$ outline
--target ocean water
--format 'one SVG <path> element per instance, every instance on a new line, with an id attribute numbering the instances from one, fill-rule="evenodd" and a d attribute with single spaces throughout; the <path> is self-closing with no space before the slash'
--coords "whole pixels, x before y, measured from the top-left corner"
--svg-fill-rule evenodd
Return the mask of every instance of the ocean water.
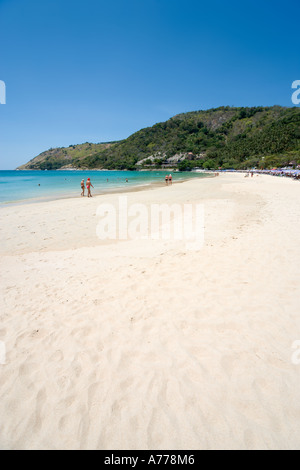
<path id="1" fill-rule="evenodd" d="M 81 189 L 80 184 L 82 179 L 86 180 L 89 176 L 94 187 L 92 190 L 92 195 L 102 194 L 111 191 L 119 189 L 124 189 L 135 186 L 146 186 L 156 182 L 163 182 L 167 172 L 161 171 L 52 171 L 0 171 L 0 205 L 5 204 L 23 202 L 31 202 L 70 197 L 80 197 Z M 204 177 L 208 175 L 202 173 L 184 172 L 173 172 L 173 181 Z M 126 178 L 129 180 L 126 184 Z"/>

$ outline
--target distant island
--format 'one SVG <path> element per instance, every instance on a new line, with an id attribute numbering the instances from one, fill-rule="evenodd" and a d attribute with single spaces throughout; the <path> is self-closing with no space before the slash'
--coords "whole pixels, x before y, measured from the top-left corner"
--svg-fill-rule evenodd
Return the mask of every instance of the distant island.
<path id="1" fill-rule="evenodd" d="M 66 148 L 56 148 L 45 151 L 17 169 L 22 170 L 96 169 L 125 170 L 171 168 L 187 171 L 195 168 L 212 169 L 245 169 L 253 167 L 266 168 L 300 164 L 300 108 L 286 108 L 278 106 L 268 107 L 231 107 L 227 106 L 208 110 L 190 112 L 176 115 L 165 122 L 158 123 L 151 127 L 145 128 L 120 141 L 95 144 L 91 143 L 72 145 Z"/>

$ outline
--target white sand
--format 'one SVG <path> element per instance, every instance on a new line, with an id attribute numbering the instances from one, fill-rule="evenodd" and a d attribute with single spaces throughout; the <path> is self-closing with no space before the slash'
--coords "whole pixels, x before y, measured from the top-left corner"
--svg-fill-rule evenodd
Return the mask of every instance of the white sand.
<path id="1" fill-rule="evenodd" d="M 201 251 L 187 251 L 185 242 L 152 241 L 146 240 L 100 242 L 96 236 L 96 210 L 101 201 L 117 204 L 118 194 L 90 199 L 73 199 L 4 208 L 0 209 L 1 263 L 1 292 L 0 337 L 7 347 L 6 364 L 0 366 L 0 448 L 14 449 L 300 449 L 300 366 L 292 363 L 292 343 L 300 338 L 300 243 L 300 183 L 266 176 L 250 178 L 232 174 L 213 179 L 192 181 L 167 187 L 128 194 L 129 201 L 146 203 L 203 202 L 205 209 L 205 245 Z"/>

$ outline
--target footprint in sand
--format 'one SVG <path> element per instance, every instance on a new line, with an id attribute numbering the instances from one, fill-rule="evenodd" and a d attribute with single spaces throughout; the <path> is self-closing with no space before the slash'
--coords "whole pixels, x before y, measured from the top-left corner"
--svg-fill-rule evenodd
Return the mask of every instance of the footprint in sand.
<path id="1" fill-rule="evenodd" d="M 22 364 L 21 365 L 19 368 L 19 375 L 22 376 L 28 375 L 35 372 L 36 371 L 37 363 L 26 362 Z"/>
<path id="2" fill-rule="evenodd" d="M 78 378 L 79 378 L 82 372 L 82 368 L 80 364 L 75 360 L 74 360 L 71 365 L 71 369 L 73 374 Z"/>
<path id="3" fill-rule="evenodd" d="M 253 450 L 255 446 L 255 436 L 252 431 L 251 429 L 246 429 L 244 432 L 244 440 L 245 446 L 247 450 Z"/>
<path id="4" fill-rule="evenodd" d="M 33 431 L 36 432 L 40 431 L 42 424 L 43 420 L 42 415 L 42 411 L 47 399 L 47 396 L 45 388 L 42 388 L 38 393 L 36 398 L 36 402 L 35 423 L 33 427 Z"/>
<path id="5" fill-rule="evenodd" d="M 55 353 L 50 356 L 49 360 L 52 362 L 59 362 L 63 360 L 64 358 L 64 356 L 61 350 L 57 350 Z"/>

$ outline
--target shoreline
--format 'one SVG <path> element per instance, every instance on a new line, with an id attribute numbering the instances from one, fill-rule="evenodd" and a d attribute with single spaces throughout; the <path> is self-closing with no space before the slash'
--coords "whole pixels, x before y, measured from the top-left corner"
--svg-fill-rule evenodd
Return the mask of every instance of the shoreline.
<path id="1" fill-rule="evenodd" d="M 127 192 L 135 192 L 167 186 L 164 181 L 160 182 L 156 181 L 148 183 L 144 182 L 126 186 L 125 182 L 123 186 L 119 186 L 94 194 L 93 197 L 95 198 L 111 194 L 121 194 Z M 67 195 L 63 194 L 55 197 L 53 196 L 36 198 L 22 199 L 14 201 L 6 201 L 0 203 L 0 210 L 4 208 L 11 207 L 29 205 L 61 200 L 79 199 L 78 193 L 70 194 Z M 220 175 L 235 175 L 250 174 L 252 170 L 237 170 L 236 172 L 211 170 L 212 171 L 195 171 L 191 173 L 200 173 L 204 175 L 203 178 L 214 178 L 216 173 Z M 288 177 L 284 174 L 276 174 L 266 170 L 261 171 L 253 170 L 254 176 L 271 176 L 279 178 Z M 182 183 L 187 181 L 191 181 L 196 177 L 189 178 L 187 177 L 181 180 L 173 179 L 172 184 Z M 158 172 L 172 171 L 172 169 L 161 170 L 157 169 L 158 170 L 137 170 L 141 172 L 148 171 Z M 11 171 L 30 171 L 43 172 L 43 170 L 8 170 Z M 91 170 L 94 171 L 117 171 L 115 170 Z M 127 173 L 130 170 L 119 170 Z M 71 170 L 74 171 L 87 171 L 85 170 Z M 296 180 L 296 178 L 291 178 L 291 180 Z M 50 170 L 53 171 L 61 171 L 59 170 Z"/>
<path id="2" fill-rule="evenodd" d="M 166 182 L 162 181 L 160 182 L 142 183 L 138 183 L 135 185 L 130 185 L 126 186 L 126 183 L 122 183 L 125 185 L 109 189 L 100 193 L 93 194 L 92 198 L 97 198 L 103 196 L 107 194 L 120 194 L 130 192 L 137 192 L 150 189 L 149 190 L 158 188 L 166 186 Z M 0 203 L 0 210 L 4 208 L 11 207 L 29 205 L 62 200 L 77 199 L 75 200 L 82 199 L 79 193 L 79 196 L 74 194 L 75 195 L 63 195 L 55 197 L 40 198 L 36 198 L 24 199 L 16 201 L 9 201 Z M 187 178 L 180 180 L 173 180 L 172 185 L 188 181 L 192 181 L 195 177 L 191 178 Z M 216 176 L 207 174 L 206 178 L 212 178 Z M 41 171 L 40 169 L 35 171 Z M 199 177 L 200 180 L 202 177 Z M 87 196 L 84 196 L 85 199 Z"/>

